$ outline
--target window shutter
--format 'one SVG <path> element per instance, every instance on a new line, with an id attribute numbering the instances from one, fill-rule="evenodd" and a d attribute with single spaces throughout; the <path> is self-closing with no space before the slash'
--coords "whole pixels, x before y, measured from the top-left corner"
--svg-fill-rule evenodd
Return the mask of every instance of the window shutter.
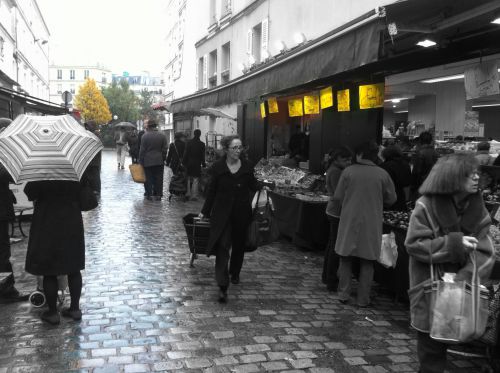
<path id="1" fill-rule="evenodd" d="M 248 55 L 252 55 L 252 51 L 253 37 L 253 31 L 251 28 L 247 33 L 247 53 Z"/>
<path id="2" fill-rule="evenodd" d="M 208 88 L 208 55 L 205 54 L 203 57 L 203 88 Z"/>
<path id="3" fill-rule="evenodd" d="M 268 51 L 269 30 L 269 23 L 268 18 L 266 18 L 262 21 L 261 26 L 261 58 L 262 62 L 264 60 L 269 56 Z"/>

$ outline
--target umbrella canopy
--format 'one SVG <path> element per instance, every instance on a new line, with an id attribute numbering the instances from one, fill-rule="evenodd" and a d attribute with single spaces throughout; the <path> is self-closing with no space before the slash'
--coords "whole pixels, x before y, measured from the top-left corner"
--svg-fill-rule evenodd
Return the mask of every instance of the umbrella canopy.
<path id="1" fill-rule="evenodd" d="M 13 178 L 16 183 L 21 182 L 45 180 L 68 180 L 79 181 L 89 163 L 103 147 L 98 137 L 86 130 L 70 115 L 54 116 L 37 116 L 19 115 L 5 130 L 0 133 L 0 161 Z"/>
<path id="2" fill-rule="evenodd" d="M 127 128 L 131 128 L 135 129 L 137 128 L 136 125 L 133 124 L 129 122 L 120 122 L 118 123 L 113 125 L 113 128 L 122 128 L 126 129 Z"/>

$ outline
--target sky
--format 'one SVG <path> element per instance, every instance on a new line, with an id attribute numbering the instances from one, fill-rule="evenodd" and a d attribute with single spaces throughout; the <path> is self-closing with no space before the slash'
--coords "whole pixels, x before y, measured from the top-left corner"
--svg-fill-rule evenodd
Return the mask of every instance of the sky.
<path id="1" fill-rule="evenodd" d="M 95 65 L 98 63 L 108 68 L 114 73 L 120 74 L 125 71 L 131 74 L 137 74 L 147 70 L 153 75 L 158 76 L 166 62 L 165 37 L 166 33 L 165 0 L 36 0 L 39 6 L 50 33 L 49 53 L 50 63 L 61 64 Z"/>

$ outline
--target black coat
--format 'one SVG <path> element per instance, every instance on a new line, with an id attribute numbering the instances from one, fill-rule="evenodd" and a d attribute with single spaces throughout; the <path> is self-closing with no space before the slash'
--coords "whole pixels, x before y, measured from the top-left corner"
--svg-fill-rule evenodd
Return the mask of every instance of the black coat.
<path id="1" fill-rule="evenodd" d="M 396 210 L 403 211 L 407 210 L 406 203 L 406 197 L 405 188 L 409 187 L 411 182 L 411 169 L 409 164 L 404 158 L 396 157 L 398 158 L 389 159 L 380 165 L 384 169 L 388 172 L 395 186 L 397 197 L 397 201 L 389 208 L 392 210 Z"/>
<path id="2" fill-rule="evenodd" d="M 0 221 L 9 221 L 14 219 L 14 210 L 13 205 L 15 202 L 15 198 L 12 192 L 9 187 L 9 183 L 13 182 L 12 178 L 5 168 L 0 164 Z"/>
<path id="3" fill-rule="evenodd" d="M 183 165 L 186 167 L 187 175 L 193 177 L 201 177 L 201 166 L 206 167 L 205 158 L 205 144 L 198 138 L 194 138 L 186 144 L 186 148 L 184 154 L 183 161 Z"/>
<path id="4" fill-rule="evenodd" d="M 201 212 L 206 216 L 210 217 L 211 228 L 207 248 L 207 256 L 215 254 L 215 245 L 230 220 L 233 232 L 244 236 L 251 221 L 252 214 L 251 207 L 251 199 L 258 188 L 258 182 L 254 175 L 254 170 L 252 165 L 246 160 L 241 160 L 241 168 L 234 174 L 231 173 L 226 163 L 225 157 L 215 162 L 209 171 L 211 177 L 207 192 L 207 196 Z"/>
<path id="5" fill-rule="evenodd" d="M 24 190 L 29 200 L 34 201 L 34 210 L 30 232 L 25 267 L 26 271 L 34 275 L 58 275 L 74 273 L 85 268 L 85 253 L 84 230 L 79 201 L 80 183 L 75 181 L 38 181 L 27 183 Z"/>
<path id="6" fill-rule="evenodd" d="M 179 140 L 175 140 L 174 142 L 169 145 L 168 153 L 166 161 L 166 165 L 171 168 L 175 175 L 180 169 L 181 162 L 184 154 L 186 145 L 183 141 Z"/>

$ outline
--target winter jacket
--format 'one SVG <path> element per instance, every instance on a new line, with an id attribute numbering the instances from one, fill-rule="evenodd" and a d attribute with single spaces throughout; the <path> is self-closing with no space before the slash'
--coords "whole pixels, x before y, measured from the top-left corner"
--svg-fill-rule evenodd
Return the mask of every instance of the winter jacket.
<path id="1" fill-rule="evenodd" d="M 163 164 L 168 150 L 168 145 L 166 137 L 161 133 L 156 130 L 147 130 L 141 139 L 141 142 L 139 154 L 139 163 L 145 167 L 158 166 Z"/>
<path id="2" fill-rule="evenodd" d="M 491 222 L 490 216 L 485 207 L 480 192 L 470 196 L 462 209 L 458 210 L 452 196 L 446 195 L 423 196 L 419 198 L 411 216 L 406 238 L 405 245 L 409 255 L 409 272 L 410 286 L 409 293 L 410 303 L 411 325 L 416 329 L 423 332 L 429 332 L 430 326 L 430 294 L 424 292 L 424 286 L 430 284 L 430 262 L 432 262 L 438 275 L 448 272 L 457 273 L 457 279 L 470 280 L 472 272 L 472 263 L 463 246 L 462 239 L 464 235 L 472 236 L 478 239 L 477 252 L 477 259 L 479 274 L 482 282 L 489 277 L 494 264 L 494 252 L 492 242 L 489 236 L 489 229 Z"/>
<path id="3" fill-rule="evenodd" d="M 388 173 L 369 160 L 364 160 L 346 168 L 342 173 L 334 195 L 334 202 L 338 201 L 341 210 L 340 215 L 340 223 L 335 247 L 335 251 L 342 256 L 353 256 L 369 260 L 375 260 L 379 258 L 380 254 L 382 231 L 383 207 L 392 205 L 396 200 L 394 185 Z"/>
<path id="4" fill-rule="evenodd" d="M 186 168 L 188 176 L 195 177 L 201 177 L 201 166 L 206 167 L 205 158 L 205 144 L 198 138 L 194 138 L 187 143 L 183 158 L 183 164 Z"/>
<path id="5" fill-rule="evenodd" d="M 251 199 L 259 187 L 257 180 L 254 175 L 254 168 L 247 160 L 241 160 L 241 168 L 234 174 L 231 173 L 226 163 L 226 158 L 224 157 L 212 165 L 209 172 L 211 178 L 208 188 L 206 200 L 201 211 L 205 216 L 210 217 L 211 228 L 207 248 L 207 256 L 215 254 L 215 244 L 219 239 L 228 223 L 230 222 L 233 233 L 245 238 L 247 229 L 250 223 L 252 214 L 251 207 Z"/>
<path id="6" fill-rule="evenodd" d="M 396 210 L 403 211 L 407 210 L 406 203 L 407 198 L 406 197 L 405 188 L 409 187 L 411 182 L 411 169 L 409 163 L 401 157 L 397 157 L 395 158 L 389 159 L 382 163 L 381 167 L 388 172 L 395 186 L 397 197 L 397 201 L 389 208 L 392 210 Z"/>
<path id="7" fill-rule="evenodd" d="M 24 190 L 29 200 L 34 202 L 34 209 L 28 244 L 25 269 L 29 273 L 36 275 L 60 275 L 74 273 L 85 268 L 85 253 L 84 230 L 79 201 L 80 183 L 75 181 L 37 181 L 27 183 Z M 85 182 L 85 174 L 81 182 Z"/>
<path id="8" fill-rule="evenodd" d="M 183 171 L 181 165 L 185 150 L 186 145 L 183 141 L 179 140 L 175 140 L 174 142 L 169 145 L 168 154 L 166 160 L 166 165 L 171 168 L 174 174 L 180 171 Z"/>

